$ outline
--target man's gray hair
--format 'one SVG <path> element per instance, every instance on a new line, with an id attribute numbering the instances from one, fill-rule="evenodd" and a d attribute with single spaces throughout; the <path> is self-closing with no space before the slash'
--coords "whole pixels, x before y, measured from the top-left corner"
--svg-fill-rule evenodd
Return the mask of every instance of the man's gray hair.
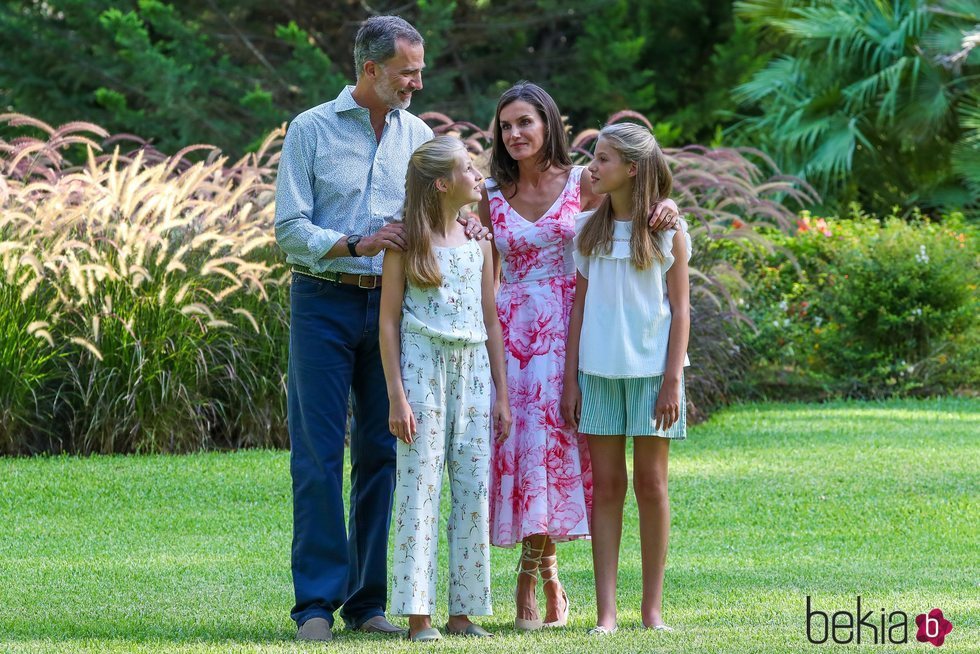
<path id="1" fill-rule="evenodd" d="M 408 22 L 397 16 L 377 16 L 367 19 L 362 25 L 356 35 L 354 49 L 354 58 L 356 79 L 360 78 L 364 64 L 368 61 L 382 63 L 392 58 L 395 54 L 397 39 L 403 39 L 413 45 L 424 45 L 424 40 L 420 33 Z"/>

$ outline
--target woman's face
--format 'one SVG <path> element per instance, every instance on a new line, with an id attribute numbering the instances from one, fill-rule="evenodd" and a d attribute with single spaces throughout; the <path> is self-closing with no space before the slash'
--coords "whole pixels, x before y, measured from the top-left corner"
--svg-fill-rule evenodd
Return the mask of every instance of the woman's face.
<path id="1" fill-rule="evenodd" d="M 534 106 L 522 100 L 515 100 L 501 109 L 498 118 L 503 143 L 509 155 L 516 161 L 528 159 L 536 160 L 540 156 L 546 136 L 546 130 L 544 121 Z"/>

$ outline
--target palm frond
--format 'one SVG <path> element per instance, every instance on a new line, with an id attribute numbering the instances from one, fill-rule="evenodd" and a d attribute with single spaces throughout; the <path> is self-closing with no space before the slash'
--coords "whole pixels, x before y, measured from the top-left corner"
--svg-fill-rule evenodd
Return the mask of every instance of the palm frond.
<path id="1" fill-rule="evenodd" d="M 980 7 L 975 0 L 940 0 L 930 3 L 929 11 L 939 16 L 948 17 L 965 22 L 980 23 Z"/>
<path id="2" fill-rule="evenodd" d="M 967 185 L 971 192 L 973 204 L 980 203 L 980 93 L 972 93 L 962 100 L 957 110 L 961 135 L 953 148 L 951 161 L 954 171 Z"/>
<path id="3" fill-rule="evenodd" d="M 876 68 L 887 66 L 889 61 L 902 56 L 907 53 L 911 55 L 915 44 L 928 29 L 932 16 L 925 4 L 919 0 L 910 0 L 906 2 L 897 2 L 893 4 L 893 11 L 891 16 L 887 18 L 883 17 L 878 26 L 880 33 L 882 47 L 875 53 L 876 57 L 872 59 L 871 64 Z"/>
<path id="4" fill-rule="evenodd" d="M 925 51 L 934 55 L 951 55 L 957 53 L 963 48 L 964 32 L 960 24 L 945 21 L 941 22 L 938 21 L 928 33 L 924 34 L 920 42 Z"/>
<path id="5" fill-rule="evenodd" d="M 749 81 L 736 87 L 733 92 L 734 98 L 741 103 L 757 103 L 775 94 L 779 94 L 791 98 L 801 98 L 801 83 L 805 76 L 804 70 L 805 64 L 795 57 L 785 55 L 773 59 L 764 69 L 760 71 Z"/>
<path id="6" fill-rule="evenodd" d="M 843 116 L 836 116 L 833 121 L 833 126 L 825 134 L 820 145 L 808 160 L 807 167 L 807 173 L 827 180 L 842 179 L 850 172 L 852 166 L 854 152 L 860 131 L 856 119 L 849 119 Z"/>
<path id="7" fill-rule="evenodd" d="M 757 24 L 771 24 L 790 16 L 796 2 L 795 0 L 743 0 L 734 3 L 734 10 L 736 15 Z"/>
<path id="8" fill-rule="evenodd" d="M 848 112 L 854 115 L 877 107 L 878 120 L 879 124 L 890 124 L 896 116 L 904 80 L 914 71 L 918 69 L 917 58 L 902 57 L 881 70 L 857 81 L 844 89 L 843 93 L 847 100 L 846 105 Z"/>
<path id="9" fill-rule="evenodd" d="M 954 124 L 954 98 L 947 84 L 936 68 L 924 66 L 914 89 L 909 89 L 896 124 L 906 141 L 921 141 L 953 128 Z"/>

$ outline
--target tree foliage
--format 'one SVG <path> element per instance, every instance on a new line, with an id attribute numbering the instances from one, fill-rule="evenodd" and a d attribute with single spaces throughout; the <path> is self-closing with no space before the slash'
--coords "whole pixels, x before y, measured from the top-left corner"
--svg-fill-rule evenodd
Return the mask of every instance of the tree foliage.
<path id="1" fill-rule="evenodd" d="M 780 54 L 737 91 L 737 98 L 753 111 L 738 126 L 743 138 L 753 138 L 791 172 L 813 181 L 842 201 L 857 199 L 876 209 L 908 205 L 977 207 L 980 202 L 979 76 L 980 72 L 980 5 L 970 0 L 816 0 L 804 3 L 781 0 L 759 0 L 737 3 L 737 12 L 760 32 Z"/>
<path id="2" fill-rule="evenodd" d="M 152 139 L 161 150 L 172 152 L 192 142 L 213 143 L 236 155 L 255 145 L 261 136 L 302 110 L 333 98 L 344 83 L 354 80 L 351 47 L 359 23 L 373 13 L 399 13 L 418 27 L 427 41 L 425 89 L 415 100 L 414 111 L 436 110 L 488 125 L 500 92 L 520 79 L 530 79 L 548 87 L 575 127 L 594 127 L 601 118 L 624 107 L 657 117 L 663 135 L 687 142 L 710 139 L 718 124 L 717 110 L 732 107 L 726 89 L 743 78 L 756 60 L 749 53 L 751 35 L 736 34 L 730 4 L 697 0 L 423 0 L 416 3 L 298 0 L 280 4 L 251 0 L 8 0 L 0 5 L 0 108 L 39 116 L 51 123 L 87 120 Z M 713 59 L 727 48 L 742 54 L 734 58 Z"/>

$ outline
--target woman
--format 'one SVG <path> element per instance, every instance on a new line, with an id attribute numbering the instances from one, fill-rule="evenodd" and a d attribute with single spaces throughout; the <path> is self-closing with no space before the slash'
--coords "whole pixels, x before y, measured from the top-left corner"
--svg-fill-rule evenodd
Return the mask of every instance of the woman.
<path id="1" fill-rule="evenodd" d="M 526 630 L 566 625 L 570 603 L 557 575 L 556 542 L 588 537 L 592 485 L 587 443 L 561 418 L 560 407 L 568 321 L 575 290 L 575 271 L 572 249 L 575 214 L 599 205 L 583 166 L 573 166 L 560 114 L 554 100 L 536 84 L 522 81 L 501 95 L 495 115 L 489 178 L 478 209 L 483 224 L 493 231 L 494 274 L 499 284 L 497 309 L 503 331 L 513 423 L 512 438 L 494 444 L 491 468 L 491 544 L 508 548 L 522 542 L 522 554 L 515 598 L 517 606 L 515 628 Z M 656 230 L 673 226 L 677 215 L 677 205 L 670 199 L 657 206 L 650 223 Z M 539 572 L 543 580 L 547 606 L 544 620 L 538 615 L 536 585 Z"/>

